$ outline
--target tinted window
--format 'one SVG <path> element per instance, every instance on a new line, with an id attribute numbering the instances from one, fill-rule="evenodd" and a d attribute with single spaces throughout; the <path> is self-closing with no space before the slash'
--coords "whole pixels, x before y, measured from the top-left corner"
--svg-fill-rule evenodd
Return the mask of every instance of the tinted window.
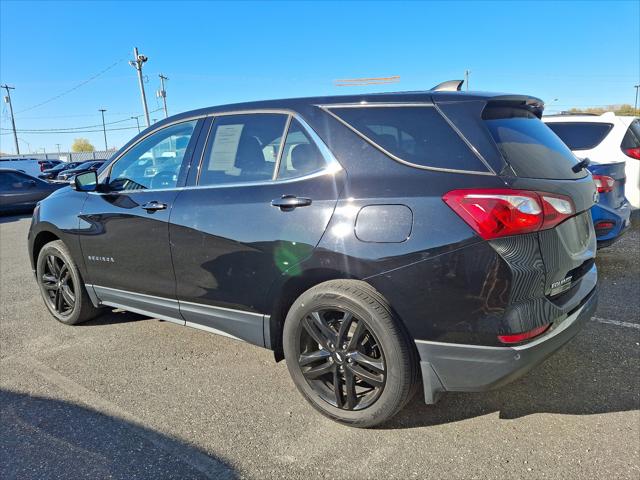
<path id="1" fill-rule="evenodd" d="M 546 125 L 572 150 L 586 150 L 594 148 L 602 142 L 613 126 L 612 124 L 604 123 L 589 123 L 583 122 L 563 123 L 553 122 Z"/>
<path id="2" fill-rule="evenodd" d="M 115 163 L 111 169 L 109 183 L 112 190 L 126 190 L 172 188 L 176 187 L 178 176 L 186 150 L 196 125 L 196 120 L 169 126 L 149 136 L 136 145 Z"/>
<path id="3" fill-rule="evenodd" d="M 199 185 L 212 185 L 243 182 L 263 181 L 272 179 L 284 129 L 288 117 L 283 114 L 244 114 L 242 115 L 229 115 L 216 118 L 212 127 L 199 178 Z"/>
<path id="4" fill-rule="evenodd" d="M 622 141 L 621 148 L 625 150 L 629 149 L 640 148 L 640 120 L 637 119 L 632 122 L 627 131 Z"/>
<path id="5" fill-rule="evenodd" d="M 320 170 L 325 167 L 325 163 L 322 154 L 318 148 L 308 135 L 300 123 L 294 119 L 291 123 L 286 138 L 278 174 L 278 178 L 290 178 L 305 175 Z"/>
<path id="6" fill-rule="evenodd" d="M 18 188 L 22 188 L 25 181 L 27 181 L 27 177 L 24 176 L 18 173 L 8 172 L 2 172 L 0 175 L 0 187 L 4 190 L 8 190 Z"/>
<path id="7" fill-rule="evenodd" d="M 522 108 L 500 107 L 489 107 L 484 110 L 483 116 L 491 134 L 503 157 L 511 166 L 518 176 L 533 178 L 563 179 L 582 178 L 587 174 L 586 169 L 574 174 L 572 168 L 578 161 L 571 151 L 537 116 Z"/>
<path id="8" fill-rule="evenodd" d="M 460 170 L 479 171 L 486 172 L 487 168 L 449 125 L 434 107 L 358 107 L 356 108 L 332 108 L 331 112 L 376 144 L 399 159 L 421 166 Z"/>

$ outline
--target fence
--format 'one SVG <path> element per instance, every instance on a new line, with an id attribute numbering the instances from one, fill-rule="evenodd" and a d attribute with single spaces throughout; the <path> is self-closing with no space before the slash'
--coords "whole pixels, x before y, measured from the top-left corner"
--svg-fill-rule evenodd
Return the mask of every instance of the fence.
<path id="1" fill-rule="evenodd" d="M 15 155 L 2 155 L 1 159 L 26 159 L 49 160 L 60 160 L 70 162 L 80 162 L 84 161 L 109 159 L 117 150 L 107 150 L 105 151 L 81 152 L 42 153 L 39 153 Z"/>

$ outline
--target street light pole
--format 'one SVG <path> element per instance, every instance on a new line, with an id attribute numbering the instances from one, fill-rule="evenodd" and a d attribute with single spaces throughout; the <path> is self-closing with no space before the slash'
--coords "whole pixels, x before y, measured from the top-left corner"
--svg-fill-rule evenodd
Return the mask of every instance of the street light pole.
<path id="1" fill-rule="evenodd" d="M 640 88 L 640 83 L 639 85 L 635 85 L 634 87 L 636 90 L 635 103 L 634 110 L 635 110 L 634 114 L 638 115 L 638 91 Z"/>
<path id="2" fill-rule="evenodd" d="M 471 72 L 472 71 L 468 70 L 469 69 L 465 70 L 465 83 L 466 89 L 468 92 L 469 88 L 469 76 Z"/>
<path id="3" fill-rule="evenodd" d="M 151 126 L 150 125 L 150 121 L 145 92 L 142 71 L 142 65 L 149 59 L 146 56 L 138 54 L 138 50 L 136 46 L 134 49 L 134 59 L 128 63 L 137 70 L 138 77 L 142 103 L 146 121 L 147 127 Z"/>
<path id="4" fill-rule="evenodd" d="M 103 133 L 104 134 L 105 150 L 106 152 L 108 149 L 107 138 L 106 133 L 105 120 L 104 116 L 104 112 L 106 112 L 106 109 L 99 109 L 102 115 Z"/>
<path id="5" fill-rule="evenodd" d="M 137 116 L 133 117 L 129 117 L 132 119 L 135 119 L 136 121 L 138 132 L 139 133 L 141 132 L 140 127 L 139 120 Z"/>
<path id="6" fill-rule="evenodd" d="M 1 86 L 0 87 L 6 89 L 7 95 L 6 100 L 9 105 L 10 112 L 14 139 L 15 144 L 16 154 L 19 155 L 20 153 L 17 135 L 16 131 L 15 120 L 12 105 L 10 94 L 10 90 L 16 89 L 15 87 L 11 87 L 6 84 Z"/>

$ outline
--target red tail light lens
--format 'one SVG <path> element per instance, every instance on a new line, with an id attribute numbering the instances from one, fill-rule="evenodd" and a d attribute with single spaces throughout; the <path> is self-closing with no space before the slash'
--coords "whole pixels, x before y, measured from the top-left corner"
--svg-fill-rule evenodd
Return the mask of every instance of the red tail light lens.
<path id="1" fill-rule="evenodd" d="M 498 335 L 498 340 L 503 343 L 508 344 L 520 343 L 524 341 L 535 337 L 540 335 L 546 331 L 552 324 L 547 324 L 528 331 L 520 333 L 507 335 Z"/>
<path id="2" fill-rule="evenodd" d="M 456 190 L 449 192 L 443 196 L 444 202 L 451 208 L 484 239 L 489 240 L 495 238 L 538 231 L 538 230 L 552 228 L 574 214 L 575 210 L 573 203 L 569 197 L 540 192 L 504 189 L 472 189 L 468 190 Z"/>
<path id="3" fill-rule="evenodd" d="M 632 158 L 640 160 L 640 147 L 638 147 L 634 148 L 624 149 L 624 153 L 628 156 Z"/>
<path id="4" fill-rule="evenodd" d="M 611 192 L 615 184 L 615 180 L 612 177 L 604 175 L 593 175 L 593 179 L 596 186 L 598 193 L 604 193 Z"/>

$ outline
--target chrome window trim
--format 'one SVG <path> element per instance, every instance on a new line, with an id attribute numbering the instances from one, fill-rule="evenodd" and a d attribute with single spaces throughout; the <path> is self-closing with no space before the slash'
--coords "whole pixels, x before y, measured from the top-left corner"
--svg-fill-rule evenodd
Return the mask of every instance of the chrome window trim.
<path id="1" fill-rule="evenodd" d="M 372 104 L 368 103 L 346 104 L 316 105 L 334 118 L 372 146 L 399 163 L 418 169 L 439 172 L 468 174 L 490 176 L 496 176 L 496 173 L 479 153 L 468 141 L 434 103 L 426 102 L 420 103 L 380 103 Z M 330 110 L 330 109 L 349 108 L 367 108 L 374 107 L 378 108 L 403 107 L 417 107 L 433 107 L 442 116 L 447 123 L 461 139 L 470 149 L 472 154 L 474 154 L 489 171 L 484 171 L 452 169 L 441 167 L 434 167 L 419 165 L 405 160 L 391 153 L 355 128 Z"/>
<path id="2" fill-rule="evenodd" d="M 113 164 L 135 146 L 152 134 L 165 128 L 181 123 L 208 118 L 214 118 L 207 132 L 207 136 L 199 159 L 197 168 L 196 185 L 162 189 L 123 190 L 115 192 L 86 192 L 90 194 L 99 195 L 128 194 L 146 192 L 150 193 L 162 191 L 177 191 L 207 188 L 229 188 L 245 186 L 255 186 L 271 184 L 283 184 L 305 180 L 331 174 L 332 175 L 342 170 L 342 166 L 325 143 L 310 125 L 295 111 L 288 109 L 251 109 L 220 112 L 215 112 L 184 118 L 164 125 L 149 132 L 111 161 L 103 172 L 103 176 L 110 171 Z M 203 158 L 216 117 L 222 116 L 252 114 L 262 114 L 282 114 L 289 115 L 290 120 L 297 120 L 319 149 L 325 161 L 325 168 L 301 176 L 284 179 L 272 179 L 248 182 L 240 182 L 216 185 L 198 185 Z M 106 177 L 100 176 L 99 182 Z"/>
<path id="3" fill-rule="evenodd" d="M 270 180 L 272 179 L 258 181 L 231 183 L 216 185 L 194 185 L 190 186 L 150 190 L 146 189 L 134 190 L 124 190 L 116 192 L 85 192 L 92 195 L 105 195 L 141 193 L 146 193 L 151 194 L 157 192 L 194 190 L 205 189 L 214 189 L 257 186 L 286 184 L 311 179 L 327 175 L 333 175 L 342 169 L 333 170 L 326 168 L 303 176 L 284 179 Z"/>

